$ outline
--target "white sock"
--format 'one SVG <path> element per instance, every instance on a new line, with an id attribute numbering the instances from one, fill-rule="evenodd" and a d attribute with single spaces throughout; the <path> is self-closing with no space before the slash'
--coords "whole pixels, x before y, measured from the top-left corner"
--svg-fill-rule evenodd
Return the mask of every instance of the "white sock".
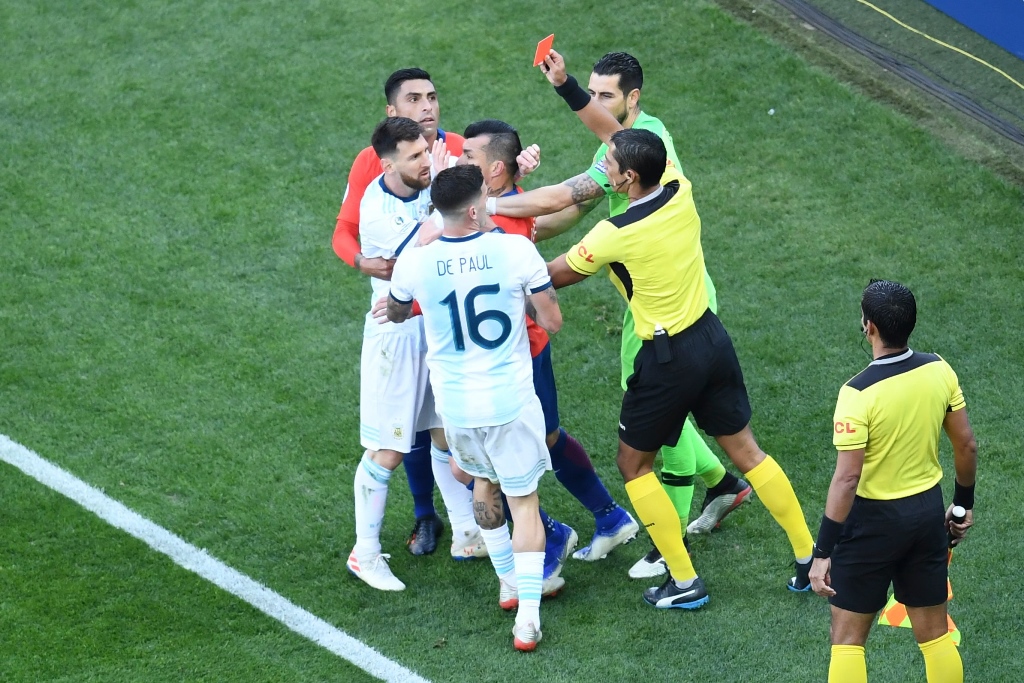
<path id="1" fill-rule="evenodd" d="M 449 463 L 450 454 L 431 444 L 431 464 L 436 484 L 441 493 L 452 530 L 453 544 L 468 538 L 474 536 L 479 529 L 474 517 L 472 493 L 466 486 L 457 480 L 451 470 Z"/>
<path id="2" fill-rule="evenodd" d="M 518 585 L 519 607 L 516 617 L 516 625 L 522 625 L 533 623 L 538 630 L 541 626 L 539 610 L 542 590 L 544 562 L 544 552 L 523 552 L 514 554 L 514 562 Z"/>
<path id="3" fill-rule="evenodd" d="M 372 461 L 368 450 L 357 467 L 354 483 L 356 541 L 355 552 L 362 556 L 381 552 L 380 536 L 388 490 L 388 484 L 392 471 Z"/>
<path id="4" fill-rule="evenodd" d="M 481 529 L 481 533 L 498 578 L 513 586 L 517 586 L 516 573 L 516 568 L 513 556 L 510 532 L 507 523 L 493 530 Z"/>

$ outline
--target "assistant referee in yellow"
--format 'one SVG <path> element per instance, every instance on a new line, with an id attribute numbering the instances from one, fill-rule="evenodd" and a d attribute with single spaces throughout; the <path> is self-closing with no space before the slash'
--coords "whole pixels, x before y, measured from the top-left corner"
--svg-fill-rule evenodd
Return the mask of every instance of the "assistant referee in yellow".
<path id="1" fill-rule="evenodd" d="M 956 373 L 939 355 L 912 351 L 907 344 L 916 323 L 916 301 L 911 291 L 901 284 L 883 280 L 870 282 L 861 299 L 861 329 L 871 344 L 874 361 L 840 389 L 833 424 L 833 441 L 839 454 L 817 540 L 810 576 L 813 590 L 831 602 L 831 655 L 828 683 L 867 683 L 865 643 L 877 612 L 884 607 L 890 582 L 896 599 L 906 605 L 913 632 L 923 654 L 928 683 L 963 683 L 963 664 L 947 629 L 947 546 L 962 539 L 973 521 L 977 448 Z M 952 506 L 944 511 L 938 448 L 940 430 L 945 430 L 953 446 L 956 479 Z M 950 520 L 953 504 L 966 508 L 966 519 L 960 524 Z"/>
<path id="2" fill-rule="evenodd" d="M 652 469 L 656 453 L 663 445 L 677 443 L 687 415 L 692 413 L 699 427 L 718 441 L 789 537 L 798 561 L 796 578 L 789 583 L 798 590 L 807 587 L 812 540 L 793 488 L 778 463 L 759 448 L 749 426 L 751 411 L 742 374 L 730 337 L 714 313 L 709 309 L 700 236 L 700 220 L 693 202 L 690 182 L 667 159 L 666 147 L 658 135 L 643 129 L 625 129 L 613 134 L 604 161 L 607 178 L 617 192 L 628 195 L 629 207 L 624 213 L 600 222 L 573 248 L 547 265 L 556 288 L 576 283 L 608 266 L 615 286 L 628 302 L 642 346 L 635 359 L 620 411 L 617 463 L 632 504 L 668 566 L 670 574 L 663 585 L 645 590 L 644 599 L 654 607 L 696 609 L 710 599 L 683 546 L 679 517 Z M 570 192 L 564 185 L 532 192 Z"/>

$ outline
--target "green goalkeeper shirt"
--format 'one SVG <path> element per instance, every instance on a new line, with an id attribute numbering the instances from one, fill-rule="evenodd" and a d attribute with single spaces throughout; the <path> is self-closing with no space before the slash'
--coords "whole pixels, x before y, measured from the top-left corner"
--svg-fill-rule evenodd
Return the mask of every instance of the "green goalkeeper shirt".
<path id="1" fill-rule="evenodd" d="M 629 205 L 628 197 L 624 194 L 614 192 L 612 186 L 605 173 L 604 158 L 608 150 L 608 144 L 602 144 L 595 154 L 592 165 L 586 173 L 603 188 L 609 199 L 609 216 L 613 217 L 624 213 Z M 635 129 L 649 130 L 659 136 L 665 144 L 669 161 L 682 173 L 683 169 L 678 159 L 671 134 L 660 120 L 641 111 L 631 127 Z"/>

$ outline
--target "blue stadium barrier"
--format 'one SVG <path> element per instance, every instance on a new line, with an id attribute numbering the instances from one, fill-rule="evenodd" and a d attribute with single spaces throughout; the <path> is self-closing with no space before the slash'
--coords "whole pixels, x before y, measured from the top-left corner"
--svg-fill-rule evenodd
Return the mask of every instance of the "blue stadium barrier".
<path id="1" fill-rule="evenodd" d="M 1005 49 L 1020 59 L 1024 60 L 1024 0 L 924 0 L 929 4 L 964 25 Z"/>

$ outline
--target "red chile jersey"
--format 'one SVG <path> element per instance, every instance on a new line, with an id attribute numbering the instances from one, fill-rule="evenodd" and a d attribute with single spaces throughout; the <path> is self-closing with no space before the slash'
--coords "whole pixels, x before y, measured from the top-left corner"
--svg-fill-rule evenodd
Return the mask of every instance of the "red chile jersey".
<path id="1" fill-rule="evenodd" d="M 528 238 L 532 242 L 536 242 L 536 220 L 532 217 L 519 218 L 496 215 L 491 216 L 495 224 L 506 233 L 520 235 Z M 527 315 L 527 328 L 531 357 L 537 357 L 549 343 L 549 337 L 546 331 Z M 506 196 L 521 193 L 522 189 L 517 186 L 502 196 Z"/>
<path id="2" fill-rule="evenodd" d="M 353 162 L 349 175 L 345 193 L 337 220 L 332 242 L 335 253 L 350 266 L 354 266 L 354 260 L 360 249 L 358 241 L 359 229 L 359 207 L 367 186 L 383 172 L 382 164 L 372 147 L 367 147 L 360 152 Z M 453 158 L 462 155 L 464 138 L 457 134 L 438 129 L 438 138 L 446 143 L 449 152 Z"/>

